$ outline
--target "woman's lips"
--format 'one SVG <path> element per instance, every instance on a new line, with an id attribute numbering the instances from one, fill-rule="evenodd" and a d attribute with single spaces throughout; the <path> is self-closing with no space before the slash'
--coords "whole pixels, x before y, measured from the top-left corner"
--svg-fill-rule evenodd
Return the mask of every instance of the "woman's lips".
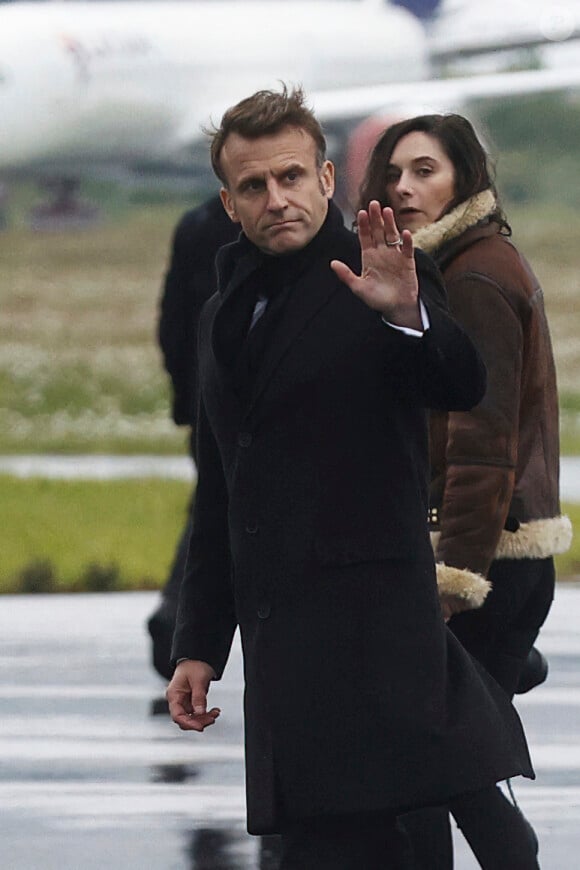
<path id="1" fill-rule="evenodd" d="M 406 224 L 410 224 L 414 225 L 417 219 L 421 219 L 424 216 L 420 210 L 409 207 L 398 210 L 396 218 L 406 229 Z"/>

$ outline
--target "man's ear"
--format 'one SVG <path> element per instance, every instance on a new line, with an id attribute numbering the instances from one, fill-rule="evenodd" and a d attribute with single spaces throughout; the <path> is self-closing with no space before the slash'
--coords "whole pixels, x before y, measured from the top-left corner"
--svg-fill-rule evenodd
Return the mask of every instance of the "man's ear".
<path id="1" fill-rule="evenodd" d="M 326 160 L 323 164 L 320 176 L 322 189 L 326 196 L 330 198 L 333 196 L 335 188 L 335 169 L 334 165 L 330 160 Z"/>
<path id="2" fill-rule="evenodd" d="M 239 224 L 239 221 L 233 200 L 229 191 L 227 188 L 222 187 L 220 190 L 220 197 L 224 208 L 226 212 L 232 221 Z"/>

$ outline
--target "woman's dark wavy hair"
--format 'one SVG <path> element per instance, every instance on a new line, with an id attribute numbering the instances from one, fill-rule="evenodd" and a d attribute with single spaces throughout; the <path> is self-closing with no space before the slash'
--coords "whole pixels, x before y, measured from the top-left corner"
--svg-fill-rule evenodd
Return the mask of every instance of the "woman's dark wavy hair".
<path id="1" fill-rule="evenodd" d="M 402 138 L 411 132 L 423 132 L 436 138 L 453 165 L 455 174 L 454 197 L 445 210 L 444 215 L 477 193 L 490 189 L 498 199 L 489 159 L 470 122 L 459 114 L 433 114 L 413 117 L 394 124 L 387 128 L 373 149 L 359 193 L 359 208 L 367 208 L 370 201 L 374 199 L 379 201 L 383 207 L 391 205 L 388 199 L 386 187 L 387 170 L 395 147 Z M 491 218 L 501 225 L 502 233 L 511 234 L 511 229 L 499 204 Z"/>

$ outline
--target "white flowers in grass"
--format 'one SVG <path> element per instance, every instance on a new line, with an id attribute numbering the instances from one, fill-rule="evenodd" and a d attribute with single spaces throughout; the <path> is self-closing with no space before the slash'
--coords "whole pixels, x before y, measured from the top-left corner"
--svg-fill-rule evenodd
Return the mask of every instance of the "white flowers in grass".
<path id="1" fill-rule="evenodd" d="M 4 409 L 0 415 L 0 453 L 3 444 L 34 449 L 35 444 L 49 450 L 51 442 L 60 443 L 69 438 L 76 444 L 90 444 L 103 439 L 114 439 L 129 442 L 166 441 L 175 445 L 183 445 L 183 431 L 177 429 L 170 418 L 167 377 L 162 370 L 155 346 L 101 346 L 94 348 L 55 348 L 22 343 L 6 343 L 0 347 L 0 383 L 2 387 Z"/>
<path id="2" fill-rule="evenodd" d="M 90 442 L 104 438 L 114 438 L 129 441 L 166 440 L 172 442 L 176 435 L 176 427 L 171 421 L 167 413 L 159 412 L 151 414 L 141 413 L 130 415 L 123 414 L 117 409 L 113 408 L 103 414 L 91 409 L 73 415 L 67 410 L 27 417 L 13 410 L 3 413 L 0 429 L 3 440 L 21 440 L 30 442 L 38 437 L 38 443 L 47 444 L 51 439 L 58 440 L 69 437 L 76 442 Z"/>

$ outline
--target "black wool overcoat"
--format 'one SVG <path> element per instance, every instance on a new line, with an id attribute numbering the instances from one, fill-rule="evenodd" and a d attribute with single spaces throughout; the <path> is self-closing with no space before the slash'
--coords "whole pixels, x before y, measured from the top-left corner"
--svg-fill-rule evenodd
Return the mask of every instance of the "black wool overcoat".
<path id="1" fill-rule="evenodd" d="M 256 251 L 245 239 L 221 251 L 220 291 L 204 307 L 199 340 L 201 407 L 198 438 L 199 474 L 193 533 L 180 602 L 172 656 L 208 661 L 220 677 L 238 624 L 244 652 L 248 828 L 253 834 L 277 831 L 281 819 L 430 805 L 518 774 L 533 776 L 521 725 L 505 694 L 470 659 L 444 625 L 438 601 L 433 560 L 427 529 L 427 406 L 467 409 L 481 397 L 485 378 L 480 360 L 467 337 L 446 312 L 445 292 L 427 256 L 418 254 L 421 298 L 427 309 L 431 327 L 421 339 L 390 328 L 339 281 L 328 265 L 336 257 L 360 271 L 359 244 L 331 203 L 328 220 L 304 254 L 255 379 L 243 390 L 235 373 L 216 358 L 215 318 L 247 281 L 255 279 Z"/>

